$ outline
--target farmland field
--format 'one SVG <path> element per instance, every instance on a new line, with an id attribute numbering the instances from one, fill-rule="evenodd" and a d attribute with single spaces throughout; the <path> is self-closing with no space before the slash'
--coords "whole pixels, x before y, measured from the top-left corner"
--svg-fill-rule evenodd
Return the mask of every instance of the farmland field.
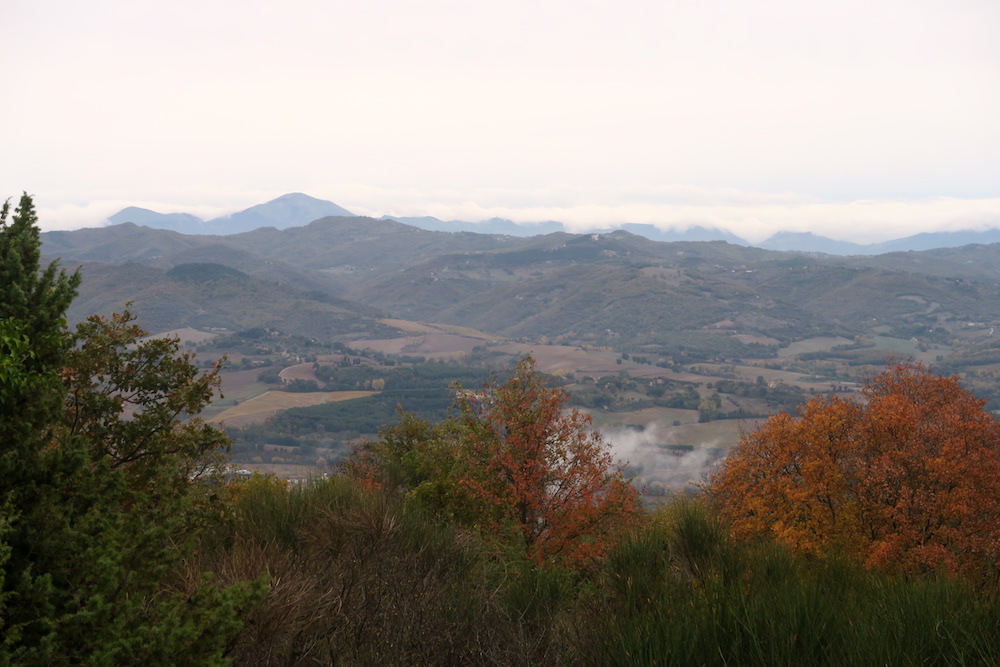
<path id="1" fill-rule="evenodd" d="M 362 340 L 351 342 L 350 347 L 357 349 L 370 349 L 384 354 L 413 355 L 437 360 L 452 359 L 457 360 L 470 355 L 475 347 L 483 345 L 484 341 L 480 338 L 454 333 L 448 333 L 437 331 L 429 331 L 422 334 L 400 338 L 375 340 Z"/>
<path id="2" fill-rule="evenodd" d="M 211 421 L 224 422 L 233 427 L 262 421 L 282 410 L 297 407 L 306 407 L 328 402 L 344 401 L 373 395 L 379 393 L 372 391 L 303 392 L 288 392 L 271 390 L 227 409 L 214 417 Z"/>
<path id="3" fill-rule="evenodd" d="M 841 337 L 816 337 L 793 342 L 786 347 L 778 349 L 778 358 L 784 358 L 800 354 L 827 351 L 838 345 L 848 345 L 854 342 L 849 339 Z"/>
<path id="4" fill-rule="evenodd" d="M 313 369 L 313 363 L 302 363 L 287 367 L 280 371 L 279 376 L 286 383 L 295 380 L 307 380 L 316 381 L 317 379 Z"/>

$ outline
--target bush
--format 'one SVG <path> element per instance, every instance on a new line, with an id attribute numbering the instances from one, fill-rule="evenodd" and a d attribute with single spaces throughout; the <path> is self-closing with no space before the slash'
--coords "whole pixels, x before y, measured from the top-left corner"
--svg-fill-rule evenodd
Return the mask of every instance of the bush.
<path id="1" fill-rule="evenodd" d="M 934 576 L 923 579 L 906 579 L 868 571 L 841 559 L 808 560 L 766 539 L 749 545 L 729 541 L 724 523 L 702 504 L 685 500 L 668 506 L 613 554 L 596 587 L 578 605 L 573 661 L 596 665 L 851 665 L 998 664 L 1000 647 L 994 639 L 1000 615 L 1000 601 L 995 592 L 976 594 L 961 581 Z"/>

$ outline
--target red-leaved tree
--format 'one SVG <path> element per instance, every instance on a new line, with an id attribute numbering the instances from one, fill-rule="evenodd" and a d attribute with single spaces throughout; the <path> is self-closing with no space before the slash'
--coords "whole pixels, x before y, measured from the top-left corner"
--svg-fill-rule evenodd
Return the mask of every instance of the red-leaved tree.
<path id="1" fill-rule="evenodd" d="M 486 535 L 493 537 L 497 544 L 517 544 L 535 562 L 556 562 L 572 567 L 582 567 L 600 557 L 633 525 L 639 508 L 638 493 L 623 477 L 621 465 L 615 461 L 607 445 L 591 427 L 590 417 L 575 410 L 563 411 L 567 396 L 563 390 L 547 386 L 535 369 L 535 361 L 529 356 L 518 363 L 513 377 L 500 384 L 488 384 L 480 391 L 460 391 L 457 396 L 467 456 L 461 483 L 470 495 Z"/>
<path id="2" fill-rule="evenodd" d="M 938 569 L 984 576 L 995 572 L 1000 554 L 1000 422 L 954 377 L 940 377 L 916 362 L 892 365 L 863 389 L 865 402 L 860 404 L 833 397 L 818 397 L 804 406 L 797 418 L 781 412 L 746 434 L 712 478 L 707 489 L 736 535 L 746 537 L 769 534 L 800 552 L 819 554 L 841 551 L 872 567 L 910 572 Z"/>

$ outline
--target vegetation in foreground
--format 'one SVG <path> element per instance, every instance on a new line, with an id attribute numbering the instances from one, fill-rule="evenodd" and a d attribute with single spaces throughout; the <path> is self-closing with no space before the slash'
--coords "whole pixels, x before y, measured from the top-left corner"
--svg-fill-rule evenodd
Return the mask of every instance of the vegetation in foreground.
<path id="1" fill-rule="evenodd" d="M 78 281 L 52 265 L 40 272 L 32 201 L 25 195 L 8 226 L 5 206 L 0 227 L 0 484 L 0 664 L 587 664 L 816 665 L 1000 664 L 1000 606 L 996 577 L 997 494 L 974 475 L 997 463 L 996 422 L 954 382 L 905 364 L 874 380 L 864 408 L 824 400 L 808 406 L 799 419 L 781 415 L 747 436 L 705 496 L 678 498 L 651 512 L 643 510 L 601 441 L 578 413 L 561 411 L 566 395 L 545 386 L 526 359 L 507 381 L 456 392 L 456 414 L 434 424 L 405 415 L 351 461 L 343 474 L 294 488 L 267 476 L 229 483 L 211 474 L 226 446 L 223 434 L 195 417 L 211 394 L 215 373 L 200 374 L 172 340 L 139 343 L 131 316 L 92 320 L 71 336 L 63 317 Z M 857 535 L 872 534 L 875 519 L 888 521 L 872 539 L 881 546 L 896 530 L 899 559 L 874 558 Z M 757 463 L 778 457 L 786 464 L 763 472 Z M 743 478 L 747 493 L 727 493 L 729 482 Z M 937 527 L 919 535 L 904 520 Z M 823 508 L 846 518 L 823 522 Z M 977 469 L 961 469 L 963 455 L 977 463 Z M 864 494 L 882 490 L 873 508 Z"/>
<path id="2" fill-rule="evenodd" d="M 180 565 L 189 557 L 199 535 L 217 523 L 219 483 L 212 474 L 221 462 L 225 436 L 194 417 L 210 399 L 217 380 L 214 374 L 201 375 L 171 340 L 138 342 L 141 333 L 127 314 L 108 320 L 96 316 L 70 334 L 63 318 L 80 280 L 51 264 L 40 272 L 38 231 L 31 197 L 23 196 L 8 225 L 9 204 L 0 211 L 0 547 L 0 664 L 222 664 L 227 640 L 241 628 L 243 612 L 256 604 L 265 591 L 254 575 L 232 586 L 222 586 L 208 572 L 186 580 L 179 577 Z"/>

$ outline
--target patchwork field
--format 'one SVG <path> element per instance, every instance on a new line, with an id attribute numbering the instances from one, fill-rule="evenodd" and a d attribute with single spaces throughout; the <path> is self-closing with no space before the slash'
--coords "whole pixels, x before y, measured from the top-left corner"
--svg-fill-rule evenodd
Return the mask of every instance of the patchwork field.
<path id="1" fill-rule="evenodd" d="M 290 382 L 294 380 L 308 380 L 317 381 L 313 368 L 313 363 L 301 363 L 285 368 L 279 373 L 279 377 L 285 382 Z"/>
<path id="2" fill-rule="evenodd" d="M 288 392 L 271 390 L 242 402 L 229 408 L 212 418 L 212 421 L 223 422 L 231 426 L 239 426 L 251 423 L 261 422 L 280 411 L 296 407 L 306 407 L 323 403 L 349 400 L 372 395 L 379 392 L 367 391 L 308 392 Z"/>
<path id="3" fill-rule="evenodd" d="M 383 319 L 379 322 L 398 329 L 405 332 L 416 333 L 450 333 L 485 340 L 492 340 L 497 337 L 469 327 L 455 325 L 431 324 L 395 319 Z"/>
<path id="4" fill-rule="evenodd" d="M 778 358 L 784 358 L 800 354 L 827 351 L 839 345 L 849 345 L 855 341 L 841 337 L 816 337 L 793 342 L 786 347 L 778 349 Z"/>
<path id="5" fill-rule="evenodd" d="M 540 371 L 556 375 L 564 375 L 570 373 L 592 376 L 596 378 L 608 375 L 617 375 L 624 370 L 622 365 L 616 363 L 616 353 L 602 348 L 592 348 L 588 349 L 578 346 L 533 344 L 527 343 L 507 343 L 502 345 L 491 347 L 491 351 L 501 352 L 516 357 L 522 357 L 528 354 L 532 355 Z M 630 369 L 635 365 L 629 364 Z"/>
<path id="6" fill-rule="evenodd" d="M 361 340 L 350 343 L 350 347 L 357 349 L 369 349 L 385 354 L 422 356 L 426 358 L 438 360 L 451 359 L 458 360 L 471 354 L 474 348 L 485 344 L 483 339 L 460 334 L 432 331 L 421 335 L 411 336 L 401 338 L 374 340 Z"/>

